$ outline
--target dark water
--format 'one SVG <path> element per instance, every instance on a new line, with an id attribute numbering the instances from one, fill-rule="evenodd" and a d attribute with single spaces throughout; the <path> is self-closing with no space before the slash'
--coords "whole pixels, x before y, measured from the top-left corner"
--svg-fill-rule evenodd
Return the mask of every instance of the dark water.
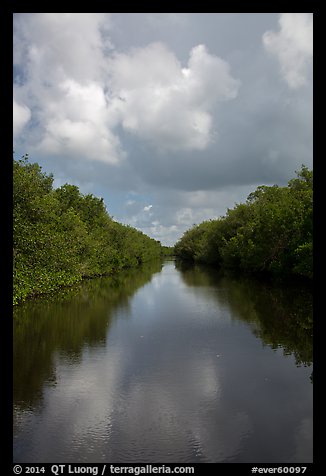
<path id="1" fill-rule="evenodd" d="M 280 288 L 247 280 L 223 277 L 212 271 L 197 268 L 185 270 L 177 269 L 173 261 L 118 275 L 117 279 L 102 278 L 86 282 L 67 296 L 30 302 L 14 311 L 14 462 L 62 463 L 77 462 L 144 462 L 154 463 L 229 462 L 306 463 L 312 461 L 312 383 L 311 294 L 306 289 Z"/>

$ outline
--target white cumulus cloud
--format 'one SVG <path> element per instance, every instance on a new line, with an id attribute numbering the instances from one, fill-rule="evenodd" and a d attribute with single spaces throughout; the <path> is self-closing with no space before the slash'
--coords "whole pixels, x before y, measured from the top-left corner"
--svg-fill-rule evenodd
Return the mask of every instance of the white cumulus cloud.
<path id="1" fill-rule="evenodd" d="M 114 125 L 114 120 L 101 85 L 95 82 L 90 82 L 84 85 L 72 79 L 68 79 L 57 85 L 57 91 L 60 91 L 59 97 L 44 104 L 42 114 L 44 118 L 44 133 L 43 138 L 36 148 L 42 152 L 60 154 L 69 152 L 78 156 L 87 154 L 87 159 L 103 161 L 109 163 L 117 163 L 124 155 L 121 149 L 119 138 L 113 132 L 110 126 Z"/>
<path id="2" fill-rule="evenodd" d="M 265 32 L 263 36 L 263 43 L 267 51 L 276 56 L 280 64 L 281 74 L 288 84 L 290 88 L 295 89 L 305 85 L 307 82 L 308 69 L 311 64 L 313 53 L 313 18 L 312 14 L 306 13 L 281 13 L 279 20 L 280 29 L 278 32 L 270 31 Z"/>
<path id="3" fill-rule="evenodd" d="M 14 64 L 20 65 L 24 62 L 29 81 L 42 85 L 42 82 L 53 86 L 57 81 L 68 77 L 81 82 L 101 77 L 101 62 L 103 58 L 103 49 L 107 35 L 107 30 L 110 23 L 110 15 L 101 13 L 24 13 L 14 15 Z"/>
<path id="4" fill-rule="evenodd" d="M 16 102 L 15 98 L 13 98 L 13 136 L 16 137 L 18 136 L 31 117 L 31 112 L 29 108 L 25 105 L 20 104 Z"/>
<path id="5" fill-rule="evenodd" d="M 190 50 L 188 65 L 182 65 L 173 51 L 162 43 L 151 43 L 143 47 L 131 48 L 124 53 L 115 50 L 110 39 L 111 18 L 108 14 L 58 13 L 38 13 L 34 14 L 19 14 L 14 16 L 14 49 L 15 83 L 26 109 L 17 108 L 16 130 L 21 129 L 32 113 L 36 126 L 29 139 L 28 150 L 50 155 L 63 155 L 115 164 L 120 163 L 125 155 L 119 136 L 121 127 L 139 139 L 150 143 L 160 150 L 204 150 L 215 137 L 213 113 L 218 103 L 236 97 L 240 82 L 232 77 L 228 63 L 210 52 L 201 43 Z"/>
<path id="6" fill-rule="evenodd" d="M 112 164 L 118 163 L 124 156 L 118 136 L 114 133 L 115 119 L 106 90 L 105 76 L 103 68 L 108 50 L 108 27 L 111 18 L 106 14 L 60 13 L 40 13 L 38 14 L 19 14 L 14 16 L 14 63 L 16 70 L 16 87 L 20 96 L 31 111 L 37 125 L 29 139 L 28 150 L 41 152 L 46 155 L 61 155 L 100 161 Z M 18 114 L 20 121 L 16 120 L 16 129 L 27 116 L 20 108 Z"/>
<path id="7" fill-rule="evenodd" d="M 116 110 L 120 115 L 120 120 L 124 128 L 137 136 L 150 142 L 159 148 L 177 150 L 195 149 L 200 150 L 205 149 L 212 140 L 213 124 L 211 112 L 219 101 L 236 98 L 240 82 L 231 76 L 228 63 L 216 56 L 209 53 L 204 45 L 199 45 L 191 49 L 187 67 L 184 69 L 174 54 L 161 43 L 153 43 L 143 48 L 138 48 L 123 54 L 116 53 L 109 62 L 108 70 L 111 77 Z"/>

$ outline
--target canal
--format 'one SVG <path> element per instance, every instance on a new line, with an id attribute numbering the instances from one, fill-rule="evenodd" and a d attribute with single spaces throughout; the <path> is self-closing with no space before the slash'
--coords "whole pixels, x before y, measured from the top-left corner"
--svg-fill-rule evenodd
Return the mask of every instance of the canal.
<path id="1" fill-rule="evenodd" d="M 280 286 L 222 275 L 215 270 L 197 267 L 183 269 L 172 261 L 153 263 L 136 270 L 124 272 L 113 278 L 100 278 L 87 281 L 67 292 L 58 293 L 50 298 L 30 301 L 14 310 L 14 462 L 53 463 L 194 463 L 198 462 L 307 463 L 312 461 L 312 291 L 296 286 Z"/>

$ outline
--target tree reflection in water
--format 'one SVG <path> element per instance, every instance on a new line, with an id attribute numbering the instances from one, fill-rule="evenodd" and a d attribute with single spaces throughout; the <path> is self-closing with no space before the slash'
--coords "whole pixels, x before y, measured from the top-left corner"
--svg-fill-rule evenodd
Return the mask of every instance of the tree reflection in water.
<path id="1" fill-rule="evenodd" d="M 221 303 L 227 304 L 230 308 L 232 318 L 242 320 L 248 323 L 256 336 L 261 339 L 264 345 L 270 346 L 274 349 L 283 348 L 284 354 L 293 354 L 297 365 L 311 366 L 313 359 L 313 316 L 312 293 L 310 288 L 298 284 L 263 282 L 247 277 L 237 277 L 216 271 L 212 268 L 199 266 L 189 267 L 178 264 L 177 268 L 180 272 L 185 283 L 190 286 L 214 287 L 216 299 Z"/>

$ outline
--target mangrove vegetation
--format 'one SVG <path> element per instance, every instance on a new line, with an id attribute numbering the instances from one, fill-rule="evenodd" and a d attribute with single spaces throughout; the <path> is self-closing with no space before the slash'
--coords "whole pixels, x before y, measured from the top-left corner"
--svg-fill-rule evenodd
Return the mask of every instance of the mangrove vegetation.
<path id="1" fill-rule="evenodd" d="M 19 160 L 13 160 L 13 299 L 15 304 L 25 301 L 29 297 L 55 291 L 62 286 L 69 286 L 83 279 L 97 276 L 110 275 L 124 269 L 134 267 L 169 252 L 168 248 L 161 246 L 160 242 L 153 239 L 133 227 L 121 224 L 113 220 L 107 212 L 103 199 L 89 194 L 83 195 L 77 186 L 68 184 L 54 189 L 52 174 L 45 174 L 37 163 L 30 163 L 27 155 Z"/>
<path id="2" fill-rule="evenodd" d="M 260 186 L 248 196 L 246 203 L 237 204 L 233 209 L 228 209 L 225 216 L 195 225 L 183 235 L 174 248 L 176 257 L 183 261 L 210 264 L 218 267 L 255 274 L 286 276 L 299 276 L 311 280 L 313 275 L 312 259 L 313 245 L 312 237 L 313 201 L 313 172 L 303 165 L 297 173 L 297 177 L 290 180 L 287 186 L 283 187 L 277 185 L 269 186 Z"/>

